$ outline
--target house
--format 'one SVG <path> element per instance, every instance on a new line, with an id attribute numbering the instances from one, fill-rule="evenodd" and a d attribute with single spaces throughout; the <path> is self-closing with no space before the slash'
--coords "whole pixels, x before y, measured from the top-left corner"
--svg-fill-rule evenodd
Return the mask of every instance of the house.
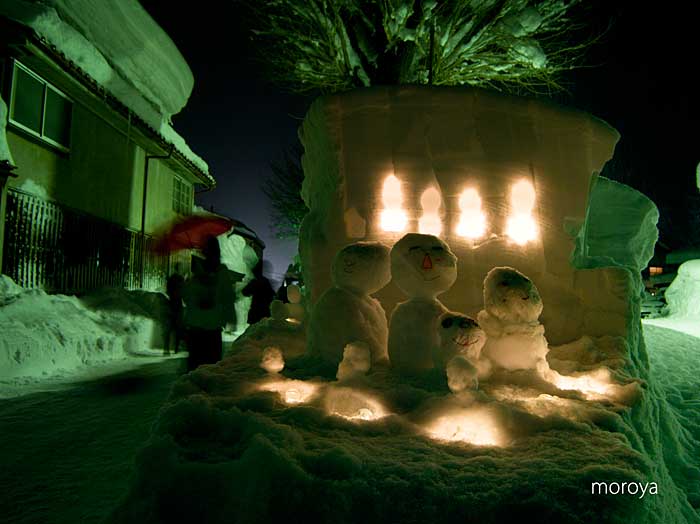
<path id="1" fill-rule="evenodd" d="M 159 289 L 174 262 L 173 256 L 160 257 L 151 250 L 153 236 L 180 216 L 192 213 L 194 191 L 216 186 L 205 162 L 192 152 L 170 124 L 170 117 L 184 106 L 194 83 L 188 66 L 167 35 L 135 0 L 120 1 L 118 5 L 79 0 L 72 2 L 4 2 L 0 7 L 0 96 L 7 106 L 5 140 L 10 152 L 0 172 L 3 190 L 0 211 L 0 254 L 3 272 L 24 287 L 39 287 L 51 292 L 78 293 L 105 285 Z"/>

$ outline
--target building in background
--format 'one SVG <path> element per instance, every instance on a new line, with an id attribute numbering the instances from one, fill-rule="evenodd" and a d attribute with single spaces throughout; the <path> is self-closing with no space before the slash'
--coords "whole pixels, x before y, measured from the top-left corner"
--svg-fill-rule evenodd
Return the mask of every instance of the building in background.
<path id="1" fill-rule="evenodd" d="M 192 213 L 194 188 L 212 189 L 215 185 L 205 162 L 192 152 L 170 124 L 170 117 L 184 107 L 193 85 L 192 73 L 172 41 L 135 0 L 99 4 L 80 0 L 72 2 L 4 2 L 0 8 L 0 96 L 6 103 L 6 138 L 12 160 L 6 160 L 0 217 L 0 254 L 3 272 L 24 287 L 40 287 L 50 292 L 75 293 L 106 285 L 134 288 L 160 289 L 174 259 L 155 255 L 149 248 L 154 235 L 179 217 Z"/>

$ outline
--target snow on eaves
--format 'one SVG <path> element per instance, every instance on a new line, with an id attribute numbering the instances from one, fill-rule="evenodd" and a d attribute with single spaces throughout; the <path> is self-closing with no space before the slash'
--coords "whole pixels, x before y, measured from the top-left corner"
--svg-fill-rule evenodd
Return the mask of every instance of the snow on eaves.
<path id="1" fill-rule="evenodd" d="M 209 178 L 207 163 L 192 151 L 181 136 L 174 130 L 170 122 L 172 116 L 184 107 L 192 91 L 193 77 L 188 65 L 168 35 L 161 29 L 136 0 L 122 0 L 115 2 L 104 0 L 4 0 L 0 6 L 0 14 L 9 18 L 33 30 L 37 36 L 137 116 L 164 140 L 175 147 L 184 157 Z"/>

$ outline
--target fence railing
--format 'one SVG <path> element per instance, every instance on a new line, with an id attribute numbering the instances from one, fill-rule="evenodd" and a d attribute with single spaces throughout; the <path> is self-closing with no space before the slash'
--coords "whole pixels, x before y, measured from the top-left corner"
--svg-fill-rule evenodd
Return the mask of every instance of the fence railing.
<path id="1" fill-rule="evenodd" d="M 163 289 L 167 276 L 176 257 L 158 256 L 152 248 L 154 239 L 147 236 L 144 240 L 138 232 L 16 189 L 8 189 L 7 198 L 2 271 L 20 285 L 29 288 L 40 288 L 52 293 L 77 294 L 100 287 L 109 286 L 131 289 L 140 288 L 152 290 Z M 141 256 L 144 270 L 141 274 Z"/>

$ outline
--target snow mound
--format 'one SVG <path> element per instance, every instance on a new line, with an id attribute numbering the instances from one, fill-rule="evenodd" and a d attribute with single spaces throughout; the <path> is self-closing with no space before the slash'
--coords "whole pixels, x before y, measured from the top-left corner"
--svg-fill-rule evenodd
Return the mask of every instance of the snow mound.
<path id="1" fill-rule="evenodd" d="M 79 369 L 148 352 L 151 347 L 162 347 L 162 327 L 166 312 L 165 297 L 161 294 L 142 291 L 132 292 L 110 289 L 98 291 L 80 300 L 76 296 L 50 295 L 39 289 L 26 290 L 16 285 L 9 277 L 2 275 L 0 279 L 0 325 L 2 332 L 0 343 L 0 381 L 7 382 L 23 378 L 43 378 L 73 372 Z"/>
<path id="2" fill-rule="evenodd" d="M 679 268 L 676 277 L 664 294 L 668 304 L 668 315 L 674 317 L 700 317 L 700 260 L 690 260 L 683 263 Z"/>
<path id="3" fill-rule="evenodd" d="M 129 495 L 110 517 L 109 523 L 181 521 L 228 522 L 286 522 L 292 514 L 295 522 L 509 522 L 515 512 L 521 521 L 557 523 L 700 522 L 690 504 L 694 487 L 686 440 L 675 438 L 677 467 L 689 484 L 671 481 L 663 460 L 644 449 L 649 445 L 636 430 L 634 418 L 653 403 L 664 406 L 663 424 L 670 429 L 669 442 L 683 429 L 658 388 L 648 388 L 632 409 L 616 402 L 588 400 L 576 391 L 562 391 L 530 374 L 509 377 L 509 383 L 491 380 L 478 390 L 451 394 L 444 373 L 438 372 L 415 378 L 402 377 L 379 365 L 366 374 L 339 383 L 325 364 L 304 354 L 304 332 L 278 329 L 273 322 L 261 322 L 238 339 L 228 357 L 215 366 L 205 366 L 179 379 L 155 426 L 150 440 L 137 459 L 137 474 Z M 656 495 L 593 496 L 592 482 L 658 483 Z M 258 367 L 265 349 L 273 345 L 284 350 L 286 365 L 283 373 L 271 374 Z M 561 350 L 558 357 L 572 365 L 591 346 L 591 340 Z"/>
<path id="4" fill-rule="evenodd" d="M 203 171 L 208 172 L 207 164 L 191 150 L 170 124 L 170 118 L 184 107 L 191 93 L 194 81 L 191 70 L 173 42 L 136 0 L 121 0 L 117 2 L 85 0 L 4 0 L 0 6 L 0 14 L 31 28 L 141 118 Z"/>

